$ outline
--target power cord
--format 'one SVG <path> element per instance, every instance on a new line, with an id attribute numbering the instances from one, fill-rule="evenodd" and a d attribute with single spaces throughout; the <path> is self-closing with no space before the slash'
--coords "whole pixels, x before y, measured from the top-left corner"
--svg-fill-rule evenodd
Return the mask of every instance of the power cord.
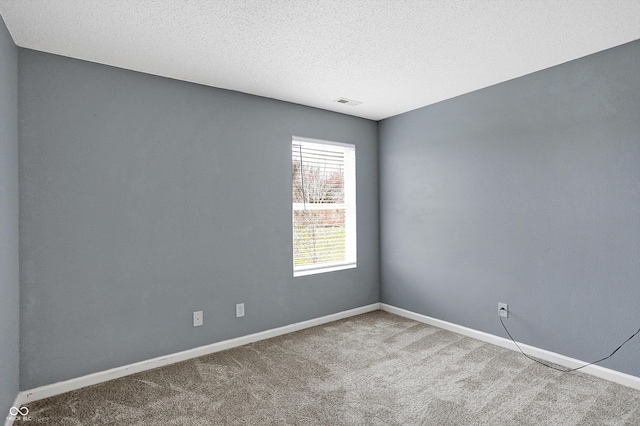
<path id="1" fill-rule="evenodd" d="M 502 325 L 506 332 L 518 349 L 523 355 L 529 359 L 554 370 L 566 373 L 575 371 L 586 367 L 592 365 L 599 363 L 611 357 L 630 340 L 640 333 L 640 328 L 632 335 L 627 339 L 619 346 L 609 355 L 597 361 L 592 362 L 573 369 L 567 369 L 559 368 L 555 366 L 547 364 L 524 353 L 518 344 L 514 339 L 508 330 L 503 321 L 501 316 L 499 316 L 500 321 Z M 507 309 L 501 308 L 502 311 Z"/>

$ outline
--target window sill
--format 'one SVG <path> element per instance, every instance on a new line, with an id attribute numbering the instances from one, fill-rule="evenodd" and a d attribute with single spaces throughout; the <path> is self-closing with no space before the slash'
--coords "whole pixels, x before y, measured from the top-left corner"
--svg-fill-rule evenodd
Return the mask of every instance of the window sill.
<path id="1" fill-rule="evenodd" d="M 327 264 L 320 266 L 312 265 L 303 267 L 299 267 L 293 271 L 293 276 L 296 277 L 311 275 L 348 269 L 352 269 L 357 267 L 357 263 L 341 263 L 335 264 Z"/>

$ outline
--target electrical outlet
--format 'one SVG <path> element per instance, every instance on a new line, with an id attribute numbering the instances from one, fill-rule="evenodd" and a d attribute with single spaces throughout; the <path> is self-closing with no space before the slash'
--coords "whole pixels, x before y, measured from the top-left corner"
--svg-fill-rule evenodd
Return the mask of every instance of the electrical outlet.
<path id="1" fill-rule="evenodd" d="M 196 311 L 194 312 L 193 313 L 193 327 L 203 326 L 203 311 Z"/>
<path id="2" fill-rule="evenodd" d="M 241 304 L 236 304 L 236 317 L 244 317 L 245 313 L 245 307 L 244 303 L 239 303 Z"/>
<path id="3" fill-rule="evenodd" d="M 508 304 L 504 303 L 498 303 L 498 313 L 500 317 L 503 317 L 508 318 Z"/>

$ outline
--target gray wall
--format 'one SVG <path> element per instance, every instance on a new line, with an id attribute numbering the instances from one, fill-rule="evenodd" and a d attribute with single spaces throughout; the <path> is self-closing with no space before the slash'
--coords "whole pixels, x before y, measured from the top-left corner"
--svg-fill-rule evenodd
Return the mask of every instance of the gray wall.
<path id="1" fill-rule="evenodd" d="M 181 82 L 42 53 L 21 49 L 19 84 L 20 106 L 20 190 L 21 322 L 21 388 L 26 389 L 372 303 L 379 301 L 377 142 L 376 122 L 273 100 Z M 291 185 L 290 143 L 292 135 L 353 143 L 357 146 L 358 269 L 292 278 Z M 204 327 L 193 328 L 191 314 L 197 310 L 204 310 Z M 235 303 L 246 303 L 246 317 L 235 319 Z"/>
<path id="2" fill-rule="evenodd" d="M 383 302 L 482 331 L 506 337 L 497 318 L 497 302 L 509 302 L 511 314 L 506 323 L 518 341 L 589 362 L 606 356 L 640 326 L 640 41 L 632 43 L 382 121 L 380 127 L 381 298 Z M 640 338 L 633 340 L 602 366 L 640 376 Z"/>
<path id="3" fill-rule="evenodd" d="M 18 393 L 19 385 L 19 274 L 18 252 L 19 248 L 18 182 L 18 51 L 3 21 L 0 17 L 0 424 L 9 413 L 9 409 Z"/>

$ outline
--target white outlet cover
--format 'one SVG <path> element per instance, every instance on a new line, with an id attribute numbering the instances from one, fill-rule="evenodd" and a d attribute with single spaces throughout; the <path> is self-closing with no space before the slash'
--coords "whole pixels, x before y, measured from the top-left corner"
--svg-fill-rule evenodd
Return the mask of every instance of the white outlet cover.
<path id="1" fill-rule="evenodd" d="M 203 311 L 196 311 L 194 312 L 193 313 L 193 326 L 195 327 L 202 326 L 203 324 Z"/>
<path id="2" fill-rule="evenodd" d="M 236 317 L 244 317 L 245 313 L 245 308 L 244 303 L 239 303 L 241 304 L 236 304 Z"/>
<path id="3" fill-rule="evenodd" d="M 508 304 L 504 303 L 498 303 L 498 312 L 500 317 L 503 317 L 508 318 L 509 313 L 508 310 Z M 504 309 L 504 310 L 501 309 L 505 308 Z"/>

